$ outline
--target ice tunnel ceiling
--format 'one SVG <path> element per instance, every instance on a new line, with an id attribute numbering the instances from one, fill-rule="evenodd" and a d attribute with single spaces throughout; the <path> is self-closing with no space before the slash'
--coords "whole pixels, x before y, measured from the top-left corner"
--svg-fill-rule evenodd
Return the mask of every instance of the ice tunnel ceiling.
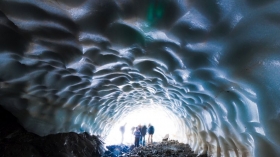
<path id="1" fill-rule="evenodd" d="M 280 156 L 280 133 L 280 26 L 280 0 L 126 0 L 47 0 L 43 1 L 33 0 L 0 0 L 0 104 L 14 114 L 26 129 L 39 135 L 44 135 L 61 132 L 87 132 L 97 135 L 106 136 L 127 115 L 146 108 L 153 108 L 155 115 L 161 111 L 167 115 L 166 117 L 174 121 L 174 126 L 177 130 L 177 138 L 190 144 L 196 152 L 228 157 L 237 156 L 249 157 Z"/>

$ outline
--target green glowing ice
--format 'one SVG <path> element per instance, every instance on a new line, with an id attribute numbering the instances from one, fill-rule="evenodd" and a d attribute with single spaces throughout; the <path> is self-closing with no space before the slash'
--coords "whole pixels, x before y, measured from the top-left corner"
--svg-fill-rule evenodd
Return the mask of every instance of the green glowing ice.
<path id="1" fill-rule="evenodd" d="M 147 18 L 149 24 L 153 25 L 157 23 L 162 19 L 164 14 L 165 8 L 166 5 L 162 2 L 151 2 L 149 5 L 148 9 Z"/>

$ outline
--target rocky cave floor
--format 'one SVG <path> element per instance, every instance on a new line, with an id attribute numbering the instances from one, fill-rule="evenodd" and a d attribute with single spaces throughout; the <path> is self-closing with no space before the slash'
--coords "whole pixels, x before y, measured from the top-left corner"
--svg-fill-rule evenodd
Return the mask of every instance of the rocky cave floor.
<path id="1" fill-rule="evenodd" d="M 68 156 L 78 157 L 146 157 L 207 157 L 207 155 L 198 155 L 193 152 L 188 144 L 183 144 L 173 140 L 157 143 L 153 143 L 153 145 L 150 145 L 142 147 L 142 146 L 135 148 L 132 146 L 120 145 L 116 145 L 106 146 L 107 150 L 105 152 L 104 143 L 99 137 L 85 133 L 78 134 L 73 132 L 53 134 L 42 137 L 30 132 L 26 131 L 18 122 L 17 118 L 15 117 L 9 112 L 0 106 L 0 157 L 70 157 Z"/>
<path id="2" fill-rule="evenodd" d="M 133 147 L 135 146 L 117 145 L 113 145 L 105 147 L 108 149 L 102 157 L 207 157 L 207 155 L 206 154 L 202 155 L 195 154 L 191 149 L 189 145 L 187 144 L 180 143 L 177 141 L 173 140 L 169 140 L 169 141 L 160 142 L 151 144 L 146 146 L 142 146 L 135 148 Z"/>

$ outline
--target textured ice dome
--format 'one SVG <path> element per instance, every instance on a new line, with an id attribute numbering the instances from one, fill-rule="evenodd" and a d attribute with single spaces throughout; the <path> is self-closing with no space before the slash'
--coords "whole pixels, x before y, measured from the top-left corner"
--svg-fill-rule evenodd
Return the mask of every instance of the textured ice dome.
<path id="1" fill-rule="evenodd" d="M 169 133 L 173 138 L 190 144 L 196 153 L 207 153 L 214 156 L 237 157 L 271 157 L 280 155 L 280 19 L 280 0 L 112 0 L 0 0 L 0 104 L 13 113 L 27 130 L 42 136 L 62 132 L 88 132 L 105 138 L 110 136 L 111 131 L 115 130 L 127 120 L 127 116 L 142 112 L 151 117 L 151 121 L 159 119 L 152 123 L 156 129 L 155 138 L 159 140 L 164 134 Z M 135 123 L 140 123 L 141 119 L 135 118 Z M 164 128 L 164 124 L 168 130 L 156 128 Z M 150 123 L 146 119 L 144 123 Z M 157 117 L 163 115 L 162 119 Z"/>

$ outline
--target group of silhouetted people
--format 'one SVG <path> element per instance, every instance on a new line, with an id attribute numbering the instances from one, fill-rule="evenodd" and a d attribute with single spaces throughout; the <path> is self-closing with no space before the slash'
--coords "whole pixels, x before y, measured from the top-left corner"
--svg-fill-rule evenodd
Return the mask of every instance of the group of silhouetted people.
<path id="1" fill-rule="evenodd" d="M 152 144 L 153 142 L 154 126 L 153 126 L 150 124 L 149 124 L 147 129 L 146 125 L 142 125 L 144 126 L 139 125 L 139 126 L 134 128 L 134 127 L 132 128 L 134 136 L 135 136 L 134 145 L 135 147 L 139 147 L 139 145 L 145 146 L 145 137 L 148 131 L 148 144 Z"/>
<path id="2" fill-rule="evenodd" d="M 139 147 L 139 145 L 145 146 L 146 143 L 145 138 L 145 137 L 148 132 L 148 144 L 152 144 L 153 142 L 153 137 L 154 131 L 155 129 L 153 128 L 155 127 L 150 124 L 149 124 L 147 129 L 146 125 L 142 125 L 142 126 L 140 125 L 136 127 L 132 127 L 132 131 L 131 129 L 133 136 L 134 134 L 135 139 L 134 140 L 134 145 L 135 147 Z M 124 136 L 125 129 L 126 123 L 124 125 L 120 127 L 120 130 L 122 135 L 121 140 L 121 144 L 123 144 Z"/>

